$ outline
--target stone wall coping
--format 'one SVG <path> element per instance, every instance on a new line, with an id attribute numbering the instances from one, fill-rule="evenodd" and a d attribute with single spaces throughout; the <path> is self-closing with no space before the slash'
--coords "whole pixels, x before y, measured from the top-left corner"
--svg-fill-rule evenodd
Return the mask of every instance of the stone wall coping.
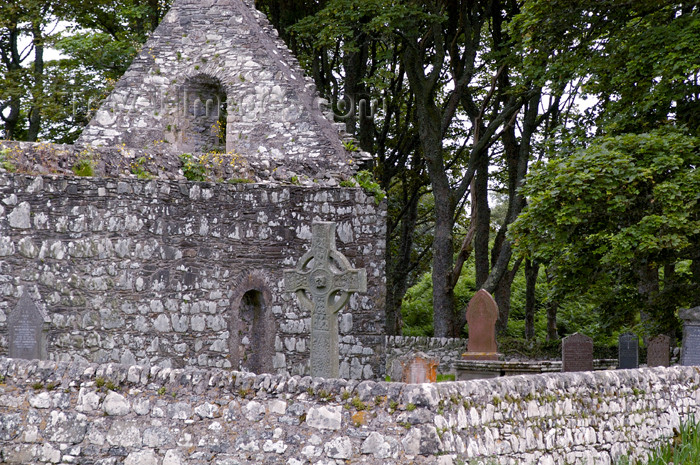
<path id="1" fill-rule="evenodd" d="M 691 308 L 679 310 L 679 318 L 693 324 L 700 324 L 700 306 Z"/>
<path id="2" fill-rule="evenodd" d="M 518 370 L 524 370 L 536 372 L 552 372 L 561 371 L 562 361 L 539 361 L 535 362 L 517 361 L 478 360 L 456 360 L 454 363 L 455 368 L 462 370 L 471 371 L 492 370 L 496 371 L 501 370 L 509 371 Z"/>
<path id="3" fill-rule="evenodd" d="M 191 196 L 190 189 L 201 190 L 205 189 L 232 192 L 250 191 L 261 189 L 280 192 L 282 190 L 312 192 L 335 191 L 346 191 L 353 194 L 362 192 L 366 198 L 365 203 L 377 205 L 372 198 L 360 187 L 344 187 L 336 185 L 328 185 L 320 183 L 304 184 L 292 184 L 281 182 L 264 181 L 260 182 L 228 183 L 224 182 L 218 183 L 203 181 L 190 181 L 184 178 L 180 179 L 167 179 L 163 178 L 147 179 L 139 179 L 134 176 L 123 176 L 117 177 L 105 176 L 83 177 L 71 174 L 44 174 L 36 173 L 32 174 L 8 172 L 0 168 L 0 174 L 4 179 L 23 180 L 28 186 L 39 177 L 45 182 L 62 183 L 61 187 L 63 191 L 67 190 L 69 185 L 88 186 L 98 184 L 108 190 L 113 190 L 120 194 L 136 194 L 159 198 L 167 197 L 179 193 L 184 196 Z M 139 186 L 134 189 L 128 189 L 129 186 Z M 162 190 L 167 185 L 170 189 Z M 2 145 L 0 140 L 0 149 Z"/>
<path id="4" fill-rule="evenodd" d="M 466 349 L 467 339 L 455 338 L 438 338 L 423 336 L 386 336 L 386 345 L 389 347 L 398 347 L 410 345 L 442 346 L 454 345 L 459 346 L 464 346 Z"/>
<path id="5" fill-rule="evenodd" d="M 455 360 L 454 367 L 460 370 L 469 371 L 480 371 L 485 370 L 496 371 L 500 370 L 511 371 L 554 372 L 562 371 L 562 361 L 558 360 L 548 361 L 513 361 L 491 360 Z M 594 359 L 593 364 L 594 370 L 605 370 L 616 369 L 618 363 L 618 359 Z"/>
<path id="6" fill-rule="evenodd" d="M 192 368 L 176 369 L 115 364 L 91 364 L 84 362 L 62 362 L 12 359 L 1 357 L 0 362 L 0 376 L 16 385 L 50 384 L 65 389 L 78 387 L 84 383 L 93 383 L 100 378 L 124 389 L 157 390 L 164 386 L 170 393 L 183 389 L 202 394 L 209 390 L 220 390 L 244 397 L 254 393 L 255 398 L 313 396 L 325 399 L 346 393 L 363 401 L 384 397 L 395 400 L 404 405 L 412 404 L 419 407 L 435 408 L 442 402 L 456 398 L 469 399 L 475 405 L 485 405 L 504 397 L 527 399 L 559 387 L 584 392 L 595 388 L 603 395 L 617 395 L 619 390 L 649 389 L 649 387 L 677 384 L 690 381 L 696 385 L 700 384 L 700 367 L 683 366 L 644 368 L 633 370 L 610 370 L 587 372 L 550 373 L 535 375 L 523 375 L 475 380 L 417 384 L 350 380 L 249 373 L 218 369 L 205 370 Z"/>

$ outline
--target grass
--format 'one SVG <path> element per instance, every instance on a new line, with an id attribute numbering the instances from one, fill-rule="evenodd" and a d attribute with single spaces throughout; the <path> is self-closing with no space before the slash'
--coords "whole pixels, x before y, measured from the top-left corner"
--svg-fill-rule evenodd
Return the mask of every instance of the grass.
<path id="1" fill-rule="evenodd" d="M 72 170 L 75 175 L 85 177 L 90 177 L 94 176 L 94 171 L 93 162 L 88 159 L 79 159 L 74 166 L 73 164 Z"/>
<path id="2" fill-rule="evenodd" d="M 661 445 L 656 449 L 650 453 L 646 461 L 632 461 L 627 457 L 621 458 L 616 465 L 637 465 L 643 463 L 650 465 L 663 465 L 700 464 L 700 425 L 696 423 L 693 416 L 689 421 L 681 425 L 680 431 L 674 428 L 674 437 L 667 443 Z"/>

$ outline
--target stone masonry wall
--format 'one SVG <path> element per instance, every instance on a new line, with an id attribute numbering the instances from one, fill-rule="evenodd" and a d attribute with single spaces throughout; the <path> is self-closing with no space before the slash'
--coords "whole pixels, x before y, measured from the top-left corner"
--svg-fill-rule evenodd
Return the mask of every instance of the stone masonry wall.
<path id="1" fill-rule="evenodd" d="M 0 359 L 0 462 L 11 464 L 160 465 L 209 464 L 377 464 L 611 464 L 623 454 L 641 457 L 663 440 L 673 437 L 673 430 L 700 409 L 700 375 L 696 367 L 680 367 L 520 376 L 484 380 L 414 385 L 367 381 L 329 380 L 271 375 L 255 375 L 215 369 L 207 370 L 128 366 Z"/>
<path id="2" fill-rule="evenodd" d="M 249 369 L 257 350 L 271 354 L 271 372 L 308 373 L 310 316 L 283 287 L 283 269 L 291 269 L 310 246 L 312 220 L 337 221 L 337 247 L 356 268 L 367 268 L 368 293 L 352 297 L 348 306 L 340 312 L 341 377 L 373 379 L 383 377 L 384 339 L 384 286 L 385 210 L 360 189 L 234 184 L 211 184 L 180 181 L 11 175 L 0 175 L 0 355 L 8 353 L 8 317 L 25 289 L 48 314 L 48 353 L 51 360 L 79 360 L 174 367 L 228 367 Z"/>
<path id="3" fill-rule="evenodd" d="M 270 171 L 287 171 L 315 178 L 328 178 L 342 173 L 351 174 L 354 155 L 344 148 L 332 115 L 324 116 L 324 101 L 318 97 L 313 80 L 306 76 L 291 53 L 262 13 L 256 10 L 252 0 L 177 0 L 81 135 L 78 143 L 96 146 L 122 146 L 140 148 L 164 141 L 180 152 L 206 152 L 214 148 L 200 142 L 212 138 L 206 134 L 212 122 L 224 120 L 225 151 L 237 153 L 252 162 L 264 162 L 264 169 Z M 222 94 L 213 99 L 206 88 L 196 84 L 204 81 L 214 83 Z M 219 102 L 226 101 L 226 115 L 218 114 Z"/>

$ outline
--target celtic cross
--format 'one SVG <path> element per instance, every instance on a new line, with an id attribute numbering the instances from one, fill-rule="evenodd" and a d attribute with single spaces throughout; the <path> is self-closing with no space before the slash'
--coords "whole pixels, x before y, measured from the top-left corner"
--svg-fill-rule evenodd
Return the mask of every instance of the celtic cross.
<path id="1" fill-rule="evenodd" d="M 339 353 L 337 312 L 345 305 L 353 292 L 366 292 L 367 287 L 366 269 L 353 269 L 346 257 L 336 250 L 335 235 L 336 224 L 332 222 L 314 222 L 312 226 L 312 240 L 311 249 L 299 261 L 295 270 L 284 270 L 285 290 L 296 294 L 302 306 L 311 311 L 310 360 L 311 376 L 334 378 L 339 377 Z"/>

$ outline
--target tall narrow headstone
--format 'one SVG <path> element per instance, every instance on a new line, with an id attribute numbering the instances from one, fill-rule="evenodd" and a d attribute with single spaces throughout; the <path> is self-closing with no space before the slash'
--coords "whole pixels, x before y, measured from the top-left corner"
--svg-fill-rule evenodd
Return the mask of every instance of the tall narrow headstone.
<path id="1" fill-rule="evenodd" d="M 23 359 L 47 359 L 47 351 L 46 336 L 44 330 L 44 314 L 37 306 L 26 291 L 25 291 L 16 306 L 10 313 L 8 320 L 9 344 L 9 357 Z"/>
<path id="2" fill-rule="evenodd" d="M 619 336 L 618 341 L 618 365 L 619 369 L 635 369 L 639 367 L 639 355 L 638 357 L 639 340 L 637 335 L 633 333 L 624 333 Z"/>
<path id="3" fill-rule="evenodd" d="M 287 292 L 294 292 L 302 305 L 311 311 L 310 360 L 311 376 L 334 378 L 339 377 L 339 350 L 337 313 L 347 302 L 353 292 L 366 292 L 367 287 L 366 269 L 353 269 L 346 257 L 336 250 L 335 237 L 336 224 L 332 222 L 314 222 L 312 226 L 312 247 L 299 261 L 295 270 L 284 270 L 285 288 Z"/>
<path id="4" fill-rule="evenodd" d="M 700 366 L 700 306 L 688 309 L 683 309 L 679 311 L 679 318 L 684 321 L 682 346 L 681 353 L 681 365 L 688 366 Z"/>
<path id="5" fill-rule="evenodd" d="M 495 327 L 499 312 L 497 304 L 491 295 L 486 290 L 480 289 L 469 302 L 466 315 L 468 330 L 467 353 L 463 354 L 463 359 L 478 360 L 498 360 L 497 346 L 495 334 Z"/>
<path id="6" fill-rule="evenodd" d="M 593 371 L 593 342 L 591 338 L 580 333 L 576 333 L 567 337 L 562 340 L 562 372 L 583 371 Z"/>
<path id="7" fill-rule="evenodd" d="M 656 367 L 658 366 L 665 367 L 670 367 L 670 344 L 671 338 L 663 333 L 647 340 L 647 367 Z"/>

